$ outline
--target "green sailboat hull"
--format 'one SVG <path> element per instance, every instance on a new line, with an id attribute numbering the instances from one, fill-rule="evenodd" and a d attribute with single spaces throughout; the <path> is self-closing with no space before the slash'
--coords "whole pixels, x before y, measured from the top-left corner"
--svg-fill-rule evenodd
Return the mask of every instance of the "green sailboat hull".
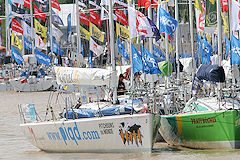
<path id="1" fill-rule="evenodd" d="M 194 148 L 225 148 L 229 149 L 229 148 L 233 149 L 240 148 L 240 117 L 239 110 L 222 110 L 218 111 L 196 112 L 179 114 L 177 115 L 167 115 L 161 116 L 160 121 L 160 126 L 159 130 L 166 142 L 171 145 L 177 145 Z"/>

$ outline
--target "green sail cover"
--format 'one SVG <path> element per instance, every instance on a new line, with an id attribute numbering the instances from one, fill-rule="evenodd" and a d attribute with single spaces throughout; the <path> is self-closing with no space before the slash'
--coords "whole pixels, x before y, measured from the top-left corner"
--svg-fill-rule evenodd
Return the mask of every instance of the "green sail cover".
<path id="1" fill-rule="evenodd" d="M 165 76 L 169 77 L 171 75 L 172 71 L 172 64 L 170 62 L 166 61 L 161 61 L 163 62 L 159 62 L 158 65 L 159 68 L 162 73 L 161 76 Z"/>

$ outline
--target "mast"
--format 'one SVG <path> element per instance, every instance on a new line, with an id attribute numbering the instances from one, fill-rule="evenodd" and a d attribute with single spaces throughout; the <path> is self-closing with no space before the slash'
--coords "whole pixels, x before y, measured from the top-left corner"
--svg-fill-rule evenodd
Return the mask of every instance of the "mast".
<path id="1" fill-rule="evenodd" d="M 77 48 L 76 52 L 77 50 L 77 55 L 80 56 L 81 52 L 81 39 L 80 35 L 81 37 L 80 32 L 80 28 L 79 13 L 78 0 L 75 0 L 76 6 L 76 18 L 77 26 L 76 24 L 77 38 Z"/>
<path id="2" fill-rule="evenodd" d="M 115 49 L 114 38 L 114 29 L 113 16 L 112 1 L 113 0 L 109 0 L 109 17 L 110 39 L 110 46 L 111 58 L 112 68 L 114 81 L 116 77 L 115 74 L 116 76 L 116 71 L 115 56 L 115 52 L 114 47 Z M 113 104 L 116 104 L 117 96 L 117 87 L 118 86 L 114 85 L 113 90 Z M 117 81 L 117 80 L 115 81 L 116 83 Z"/>
<path id="3" fill-rule="evenodd" d="M 217 6 L 217 20 L 218 24 L 217 22 L 218 38 L 218 65 L 221 66 L 222 58 L 222 25 L 221 27 L 222 23 L 221 15 L 220 11 L 221 12 L 220 0 L 216 0 Z M 221 102 L 220 101 L 222 93 L 222 85 L 219 81 L 218 86 L 218 96 L 219 102 Z M 219 104 L 219 108 L 220 107 L 220 103 Z"/>
<path id="4" fill-rule="evenodd" d="M 36 35 L 34 35 L 33 24 L 33 7 L 32 2 L 34 1 L 30 0 L 30 8 L 31 22 L 31 34 L 32 42 L 31 40 L 32 46 L 32 54 L 35 54 L 34 47 L 35 49 L 34 45 L 35 46 L 34 44 L 35 40 L 33 37 Z"/>
<path id="5" fill-rule="evenodd" d="M 51 0 L 49 0 L 49 11 L 50 23 L 49 21 L 50 25 L 50 31 L 51 35 L 50 36 L 50 44 L 51 56 L 53 56 L 53 38 L 52 34 L 53 36 L 52 29 L 52 13 Z"/>
<path id="6" fill-rule="evenodd" d="M 189 16 L 190 28 L 191 46 L 192 61 L 192 79 L 193 77 L 195 72 L 194 59 L 194 38 L 193 40 L 194 36 L 193 23 L 193 13 L 192 0 L 189 0 Z"/>
<path id="7" fill-rule="evenodd" d="M 10 36 L 9 21 L 9 13 L 8 0 L 5 0 L 5 8 L 6 22 L 5 20 L 6 24 L 5 23 L 6 27 L 6 55 L 10 55 L 9 51 L 10 53 Z"/>
<path id="8" fill-rule="evenodd" d="M 176 71 L 177 75 L 177 85 L 179 85 L 180 77 L 180 69 L 179 54 L 179 27 L 177 27 L 176 30 L 176 58 L 177 72 Z M 178 0 L 175 0 L 175 18 L 178 23 L 179 21 L 179 15 L 178 11 L 179 13 L 178 4 Z"/>

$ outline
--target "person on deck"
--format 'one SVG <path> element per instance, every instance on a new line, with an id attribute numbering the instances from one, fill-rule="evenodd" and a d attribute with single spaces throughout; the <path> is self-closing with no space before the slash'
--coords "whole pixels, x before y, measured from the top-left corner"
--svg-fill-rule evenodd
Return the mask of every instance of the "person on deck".
<path id="1" fill-rule="evenodd" d="M 124 77 L 123 74 L 120 74 L 119 77 L 118 85 L 117 92 L 118 95 L 124 95 L 124 94 L 126 91 L 125 85 L 123 81 Z"/>

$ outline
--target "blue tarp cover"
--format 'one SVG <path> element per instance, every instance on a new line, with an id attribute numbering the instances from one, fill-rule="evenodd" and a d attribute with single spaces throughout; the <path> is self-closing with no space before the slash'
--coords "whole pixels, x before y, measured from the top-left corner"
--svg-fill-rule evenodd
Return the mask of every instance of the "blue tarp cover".
<path id="1" fill-rule="evenodd" d="M 200 80 L 205 80 L 215 82 L 225 82 L 225 75 L 224 70 L 222 66 L 214 65 L 212 65 L 202 64 L 199 68 L 197 72 L 197 78 Z"/>

